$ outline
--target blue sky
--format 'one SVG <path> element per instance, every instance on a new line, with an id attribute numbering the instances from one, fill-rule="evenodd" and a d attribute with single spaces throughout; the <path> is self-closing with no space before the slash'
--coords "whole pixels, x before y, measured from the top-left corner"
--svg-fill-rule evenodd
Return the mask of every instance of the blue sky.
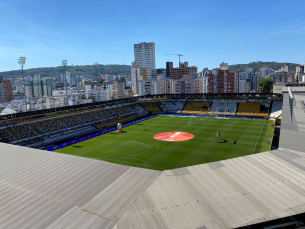
<path id="1" fill-rule="evenodd" d="M 103 64 L 129 64 L 134 60 L 133 49 L 133 44 L 140 42 L 156 42 L 156 68 L 164 68 L 166 61 L 174 61 L 174 66 L 178 66 L 178 57 L 166 55 L 163 53 L 183 53 L 182 61 L 188 61 L 190 65 L 196 65 L 199 71 L 206 67 L 212 68 L 218 66 L 220 62 L 224 61 L 230 64 L 247 63 L 254 61 L 270 61 L 303 63 L 305 59 L 305 50 L 304 39 L 305 33 L 304 0 L 287 1 L 279 0 L 225 0 L 221 1 L 213 0 L 184 1 L 176 0 L 161 1 L 157 0 L 128 1 L 122 0 L 97 1 L 93 0 L 82 1 L 76 0 L 33 0 L 29 1 L 19 0 L 0 0 L 0 72 L 18 69 L 17 59 L 21 56 L 27 56 L 25 68 L 48 67 L 60 66 L 62 59 L 67 59 L 69 64 L 79 65 L 92 64 L 96 62 Z"/>

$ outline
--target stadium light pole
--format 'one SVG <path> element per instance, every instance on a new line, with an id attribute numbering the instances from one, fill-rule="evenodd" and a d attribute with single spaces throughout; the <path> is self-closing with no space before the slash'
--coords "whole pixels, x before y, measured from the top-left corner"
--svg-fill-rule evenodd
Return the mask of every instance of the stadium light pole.
<path id="1" fill-rule="evenodd" d="M 64 75 L 63 73 L 64 77 L 64 81 L 66 93 L 66 97 L 67 96 L 67 86 L 66 71 L 65 69 L 67 65 L 67 60 L 63 59 L 65 60 L 62 60 L 62 65 L 64 69 Z M 65 96 L 64 98 L 64 103 L 66 107 L 67 105 L 66 98 Z"/>
<path id="2" fill-rule="evenodd" d="M 27 103 L 26 98 L 25 83 L 24 72 L 23 68 L 25 64 L 26 58 L 27 57 L 20 57 L 18 61 L 18 64 L 21 66 L 22 70 L 22 74 L 24 85 L 24 90 L 25 104 L 25 108 L 27 112 Z"/>
<path id="3" fill-rule="evenodd" d="M 95 78 L 97 82 L 97 86 L 99 86 L 99 83 L 97 77 L 97 71 L 99 64 L 100 63 L 96 62 L 94 63 L 95 71 Z"/>

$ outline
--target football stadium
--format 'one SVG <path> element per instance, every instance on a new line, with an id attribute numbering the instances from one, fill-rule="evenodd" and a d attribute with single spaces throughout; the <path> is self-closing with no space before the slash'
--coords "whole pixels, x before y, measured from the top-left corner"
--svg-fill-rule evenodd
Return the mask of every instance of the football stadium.
<path id="1" fill-rule="evenodd" d="M 301 228 L 305 225 L 305 143 L 304 139 L 305 123 L 305 95 L 289 90 L 289 93 L 279 94 L 263 93 L 223 94 L 151 95 L 20 113 L 0 116 L 0 156 L 0 228 L 199 228 L 203 229 L 216 228 Z"/>

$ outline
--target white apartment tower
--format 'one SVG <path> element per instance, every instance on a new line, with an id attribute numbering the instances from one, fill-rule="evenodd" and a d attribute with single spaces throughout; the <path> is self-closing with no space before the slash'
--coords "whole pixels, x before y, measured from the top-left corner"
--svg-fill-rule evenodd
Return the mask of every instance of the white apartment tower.
<path id="1" fill-rule="evenodd" d="M 139 68 L 146 68 L 147 70 L 148 81 L 149 80 L 151 80 L 151 72 L 154 68 L 155 70 L 155 43 L 151 42 L 147 43 L 145 42 L 141 42 L 143 43 L 135 44 L 134 45 L 134 60 L 139 63 Z"/>
<path id="2" fill-rule="evenodd" d="M 131 65 L 131 85 L 132 91 L 134 94 L 138 94 L 139 93 L 138 88 L 138 81 L 141 80 L 147 80 L 147 73 L 146 68 L 140 68 L 138 62 L 132 62 Z"/>

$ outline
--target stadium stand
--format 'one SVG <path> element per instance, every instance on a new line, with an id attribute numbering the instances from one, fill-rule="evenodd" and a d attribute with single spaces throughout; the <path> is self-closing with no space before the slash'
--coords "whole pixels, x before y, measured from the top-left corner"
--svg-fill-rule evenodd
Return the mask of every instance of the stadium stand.
<path id="1" fill-rule="evenodd" d="M 98 129 L 91 125 L 87 126 L 81 126 L 70 128 L 45 135 L 40 136 L 35 138 L 28 139 L 24 139 L 13 144 L 20 145 L 25 145 L 29 147 L 36 148 L 41 147 L 39 146 L 51 144 L 62 140 L 64 139 L 68 139 L 76 136 L 80 136 L 92 133 L 93 132 L 98 130 Z"/>
<path id="2" fill-rule="evenodd" d="M 271 111 L 270 117 L 273 118 L 278 118 L 281 114 L 282 116 L 282 110 L 283 102 L 281 101 L 273 101 Z"/>
<path id="3" fill-rule="evenodd" d="M 148 113 L 143 107 L 136 103 L 132 104 L 130 104 L 125 107 L 130 110 L 130 111 L 135 113 L 136 114 L 141 117 L 142 116 L 144 116 L 148 114 Z"/>
<path id="4" fill-rule="evenodd" d="M 222 114 L 225 113 L 228 102 L 227 100 L 221 99 L 219 103 L 219 105 L 216 113 L 218 114 Z"/>
<path id="5" fill-rule="evenodd" d="M 162 111 L 166 113 L 180 113 L 182 111 L 185 104 L 185 102 L 183 101 L 161 101 L 163 102 L 159 102 L 161 103 L 161 107 L 163 107 Z"/>
<path id="6" fill-rule="evenodd" d="M 159 106 L 158 102 L 146 102 L 144 103 L 140 103 L 141 106 L 148 111 L 152 112 L 153 113 L 162 113 L 162 112 Z"/>
<path id="7" fill-rule="evenodd" d="M 219 103 L 219 101 L 217 100 L 213 100 L 213 104 L 212 104 L 211 108 L 210 108 L 208 113 L 216 113 Z"/>
<path id="8" fill-rule="evenodd" d="M 225 114 L 228 115 L 234 115 L 235 113 L 235 112 L 237 105 L 237 100 L 235 99 L 230 99 L 228 104 L 227 107 Z"/>
<path id="9" fill-rule="evenodd" d="M 47 138 L 56 137 L 59 131 L 67 131 L 67 136 L 72 136 L 71 128 L 77 127 L 74 134 L 76 135 L 88 132 L 93 131 L 97 128 L 105 128 L 114 125 L 118 122 L 126 122 L 140 117 L 147 116 L 150 112 L 155 113 L 170 113 L 197 114 L 217 114 L 235 115 L 235 111 L 238 116 L 246 116 L 267 117 L 269 111 L 268 106 L 264 107 L 264 103 L 250 103 L 245 100 L 238 103 L 238 99 L 232 99 L 228 100 L 219 96 L 215 96 L 213 102 L 207 102 L 211 99 L 209 96 L 208 101 L 201 101 L 191 97 L 187 98 L 183 97 L 165 100 L 164 98 L 154 101 L 152 97 L 145 101 L 128 101 L 121 103 L 108 103 L 97 106 L 93 105 L 89 107 L 80 107 L 71 109 L 57 110 L 37 116 L 23 117 L 17 121 L 21 123 L 17 125 L 2 125 L 13 122 L 2 121 L 0 129 L 0 141 L 5 142 L 10 142 L 22 144 L 33 144 L 33 141 L 40 141 L 42 136 L 44 141 L 48 143 Z M 278 117 L 281 113 L 282 101 L 273 100 L 271 113 L 271 117 Z M 299 106 L 303 108 L 302 103 L 298 102 Z M 31 118 L 35 121 L 30 122 Z M 84 131 L 80 130 L 84 127 Z"/>
<path id="10" fill-rule="evenodd" d="M 201 102 L 195 101 L 197 102 L 187 102 L 187 103 L 184 108 L 182 112 L 182 113 L 187 114 L 193 113 L 198 114 L 203 114 L 207 113 L 210 107 L 211 102 Z"/>
<path id="11" fill-rule="evenodd" d="M 257 102 L 240 102 L 237 110 L 236 115 L 243 116 L 255 116 L 264 117 L 268 117 L 268 113 L 260 113 L 260 111 L 261 103 Z"/>
<path id="12" fill-rule="evenodd" d="M 95 122 L 103 120 L 103 126 L 107 127 L 116 124 L 115 122 L 122 122 L 134 119 L 139 117 L 135 111 L 128 109 L 128 105 L 127 107 L 122 106 L 106 109 L 90 109 L 90 111 L 86 111 L 73 113 L 68 113 L 68 115 L 59 115 L 54 118 L 44 119 L 40 121 L 18 125 L 13 126 L 3 129 L 1 129 L 0 134 L 1 139 L 7 142 L 13 142 L 19 144 L 24 144 L 24 142 L 32 144 L 34 140 L 41 140 L 36 137 L 43 135 L 50 134 L 50 133 L 54 134 L 59 131 L 64 130 L 68 130 L 71 128 L 88 124 L 92 124 Z M 136 106 L 143 114 L 146 111 L 138 105 Z M 76 130 L 74 135 L 79 135 Z M 84 132 L 80 130 L 80 134 Z M 22 143 L 19 141 L 23 139 Z M 93 131 L 95 129 L 90 129 Z"/>

